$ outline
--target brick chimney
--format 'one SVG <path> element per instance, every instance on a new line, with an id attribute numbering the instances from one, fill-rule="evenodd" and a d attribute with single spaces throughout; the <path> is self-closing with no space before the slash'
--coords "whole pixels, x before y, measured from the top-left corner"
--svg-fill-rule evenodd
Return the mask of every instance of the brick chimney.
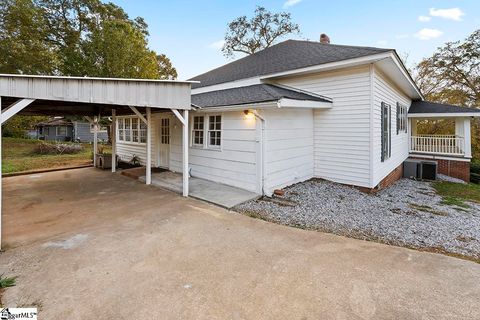
<path id="1" fill-rule="evenodd" d="M 324 33 L 323 32 L 320 36 L 320 43 L 325 44 L 330 44 L 330 38 Z"/>

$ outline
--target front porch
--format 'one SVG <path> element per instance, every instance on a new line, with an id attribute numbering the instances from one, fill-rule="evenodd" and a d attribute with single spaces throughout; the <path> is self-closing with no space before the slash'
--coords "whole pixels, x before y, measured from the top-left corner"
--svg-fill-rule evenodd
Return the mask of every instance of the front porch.
<path id="1" fill-rule="evenodd" d="M 427 117 L 416 116 L 409 119 L 410 132 L 409 143 L 409 153 L 415 155 L 439 156 L 461 158 L 468 159 L 472 159 L 471 146 L 470 117 L 465 117 L 461 116 L 448 118 L 443 116 L 435 117 L 431 116 Z M 440 121 L 441 125 L 437 125 Z M 439 133 L 432 133 L 436 131 Z"/>

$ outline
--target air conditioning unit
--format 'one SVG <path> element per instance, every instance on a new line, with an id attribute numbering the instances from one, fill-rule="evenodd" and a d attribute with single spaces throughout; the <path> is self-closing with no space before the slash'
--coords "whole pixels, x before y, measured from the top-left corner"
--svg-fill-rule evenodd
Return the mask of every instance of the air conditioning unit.
<path id="1" fill-rule="evenodd" d="M 417 179 L 421 179 L 421 166 L 422 160 L 408 159 L 404 161 L 403 166 L 403 176 L 404 178 Z"/>
<path id="2" fill-rule="evenodd" d="M 421 164 L 421 179 L 424 180 L 436 180 L 437 178 L 437 170 L 438 165 L 436 161 L 422 161 Z"/>
<path id="3" fill-rule="evenodd" d="M 408 178 L 422 180 L 436 180 L 437 176 L 437 170 L 438 165 L 436 161 L 431 161 L 412 159 L 406 159 L 403 164 L 403 177 Z"/>

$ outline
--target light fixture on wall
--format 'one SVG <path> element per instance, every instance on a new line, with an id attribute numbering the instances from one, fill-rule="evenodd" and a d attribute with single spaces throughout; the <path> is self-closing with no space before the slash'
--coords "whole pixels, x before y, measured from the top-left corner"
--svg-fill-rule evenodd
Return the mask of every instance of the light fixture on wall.
<path id="1" fill-rule="evenodd" d="M 243 111 L 246 119 L 253 119 L 255 116 L 255 114 L 250 110 L 245 110 Z"/>

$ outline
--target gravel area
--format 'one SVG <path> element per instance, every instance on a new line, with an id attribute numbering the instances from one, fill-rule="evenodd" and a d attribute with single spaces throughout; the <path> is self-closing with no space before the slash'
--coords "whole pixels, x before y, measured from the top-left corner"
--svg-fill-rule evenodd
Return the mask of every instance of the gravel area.
<path id="1" fill-rule="evenodd" d="M 431 184 L 403 178 L 390 187 L 375 194 L 365 194 L 354 188 L 322 180 L 311 180 L 286 188 L 284 197 L 263 198 L 241 204 L 234 209 L 238 212 L 286 225 L 318 230 L 364 239 L 373 240 L 396 245 L 426 249 L 463 255 L 480 260 L 480 204 L 466 202 L 468 208 L 442 204 L 442 198 L 436 194 Z"/>

